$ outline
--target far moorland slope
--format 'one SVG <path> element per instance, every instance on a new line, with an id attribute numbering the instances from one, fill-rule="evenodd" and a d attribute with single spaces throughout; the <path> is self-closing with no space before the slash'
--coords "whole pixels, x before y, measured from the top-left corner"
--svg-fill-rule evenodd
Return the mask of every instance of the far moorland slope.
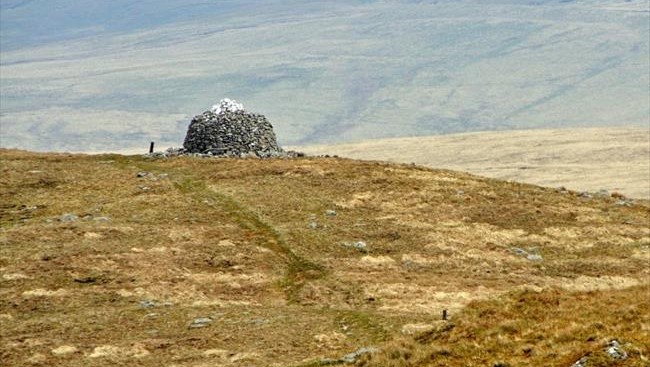
<path id="1" fill-rule="evenodd" d="M 348 158 L 410 163 L 432 167 L 464 171 L 487 177 L 524 182 L 551 187 L 564 186 L 575 190 L 596 192 L 603 189 L 612 192 L 619 192 L 634 198 L 650 199 L 650 127 L 609 127 L 605 128 L 585 128 L 526 130 L 470 133 L 404 138 L 372 140 L 349 144 L 304 146 L 293 148 L 315 155 L 337 155 Z"/>

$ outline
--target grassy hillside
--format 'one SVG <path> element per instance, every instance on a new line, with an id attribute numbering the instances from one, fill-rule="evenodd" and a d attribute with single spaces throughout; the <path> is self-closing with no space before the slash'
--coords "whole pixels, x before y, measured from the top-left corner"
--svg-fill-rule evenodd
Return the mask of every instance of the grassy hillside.
<path id="1" fill-rule="evenodd" d="M 225 97 L 236 98 L 252 111 L 265 114 L 275 126 L 282 144 L 310 144 L 485 130 L 645 124 L 650 110 L 647 87 L 650 82 L 648 0 L 614 1 L 510 1 L 506 0 L 380 1 L 347 0 L 323 1 L 242 1 L 164 0 L 128 1 L 54 0 L 14 1 L 1 2 L 0 100 L 3 135 L 2 146 L 44 151 L 111 151 L 146 146 L 151 140 L 170 145 L 180 145 L 190 119 Z"/>
<path id="2" fill-rule="evenodd" d="M 137 156 L 46 154 L 1 150 L 0 155 L 0 281 L 0 357 L 5 365 L 80 366 L 312 366 L 332 362 L 362 347 L 377 347 L 379 352 L 357 358 L 358 366 L 568 366 L 587 354 L 591 366 L 647 366 L 650 350 L 649 289 L 650 210 L 646 204 L 625 205 L 622 197 L 581 198 L 575 193 L 415 166 L 325 158 L 268 161 L 182 158 L 153 160 Z M 610 339 L 617 339 L 630 357 L 623 362 L 612 361 L 603 350 Z M 441 321 L 442 310 L 448 310 L 448 321 Z"/>

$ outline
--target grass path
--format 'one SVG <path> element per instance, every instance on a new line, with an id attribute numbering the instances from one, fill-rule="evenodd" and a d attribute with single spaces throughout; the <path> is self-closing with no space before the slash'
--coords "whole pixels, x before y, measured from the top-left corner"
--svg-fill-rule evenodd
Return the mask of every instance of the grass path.
<path id="1" fill-rule="evenodd" d="M 232 197 L 223 193 L 208 185 L 205 181 L 192 176 L 187 170 L 165 168 L 164 170 L 158 165 L 153 162 L 142 161 L 130 162 L 135 163 L 138 169 L 148 171 L 164 171 L 176 177 L 174 185 L 178 190 L 198 203 L 209 206 L 212 210 L 224 213 L 242 228 L 252 234 L 251 243 L 266 248 L 272 251 L 282 259 L 286 265 L 285 275 L 280 285 L 285 293 L 287 300 L 291 303 L 296 302 L 300 289 L 311 280 L 319 279 L 326 275 L 324 267 L 310 260 L 296 254 L 278 231 L 270 224 L 264 221 L 254 212 L 244 206 Z"/>

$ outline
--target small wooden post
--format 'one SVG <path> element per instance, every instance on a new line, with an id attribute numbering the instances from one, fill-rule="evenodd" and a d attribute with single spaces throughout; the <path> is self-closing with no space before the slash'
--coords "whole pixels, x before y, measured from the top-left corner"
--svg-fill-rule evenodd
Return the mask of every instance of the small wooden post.
<path id="1" fill-rule="evenodd" d="M 447 311 L 445 308 L 442 313 L 442 320 L 447 320 L 448 316 Z"/>
<path id="2" fill-rule="evenodd" d="M 150 144 L 149 153 L 153 153 L 154 151 L 154 144 L 153 140 Z"/>

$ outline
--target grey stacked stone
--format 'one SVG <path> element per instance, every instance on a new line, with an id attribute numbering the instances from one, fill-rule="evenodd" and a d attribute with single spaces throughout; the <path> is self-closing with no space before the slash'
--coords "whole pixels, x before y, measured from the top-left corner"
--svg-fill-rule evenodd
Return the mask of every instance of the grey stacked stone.
<path id="1" fill-rule="evenodd" d="M 185 153 L 227 157 L 256 157 L 265 158 L 283 156 L 283 151 L 277 143 L 275 134 L 272 126 L 262 114 L 249 113 L 243 110 L 231 111 L 232 110 L 218 111 L 213 109 L 195 117 L 190 124 L 183 145 Z"/>
<path id="2" fill-rule="evenodd" d="M 284 151 L 277 143 L 276 136 L 271 125 L 264 115 L 246 112 L 238 101 L 225 98 L 209 110 L 193 118 L 188 128 L 184 142 L 183 148 L 169 148 L 165 151 L 158 151 L 142 155 L 147 158 L 156 159 L 185 156 L 209 158 L 229 157 L 234 158 L 291 158 L 304 157 L 304 153 L 293 151 Z"/>

